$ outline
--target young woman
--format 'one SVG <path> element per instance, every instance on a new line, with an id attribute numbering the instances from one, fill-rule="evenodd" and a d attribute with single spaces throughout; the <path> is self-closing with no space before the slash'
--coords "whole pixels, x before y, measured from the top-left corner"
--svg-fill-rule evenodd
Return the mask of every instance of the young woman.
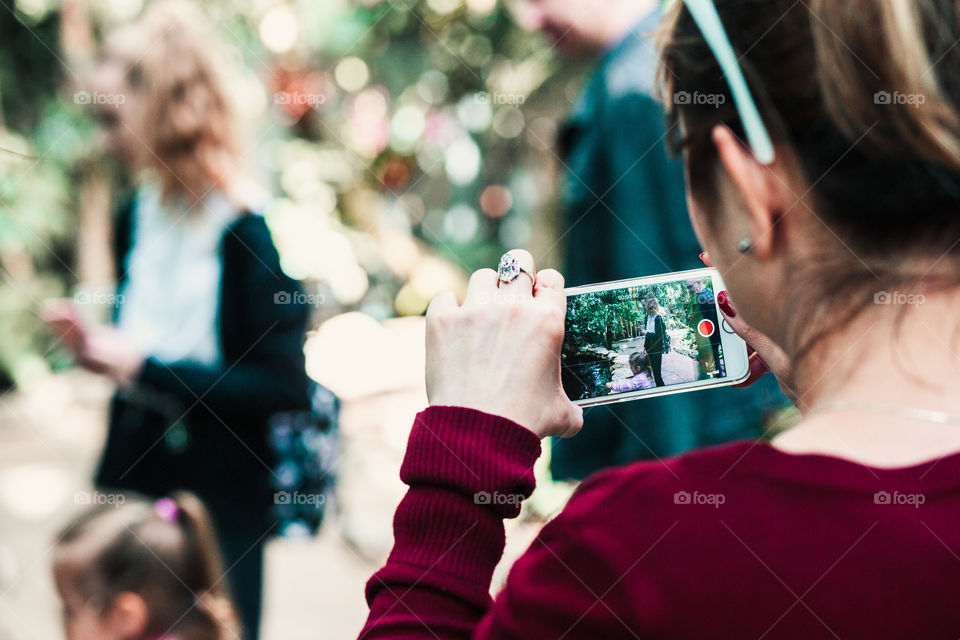
<path id="1" fill-rule="evenodd" d="M 431 406 L 417 417 L 400 476 L 410 487 L 395 516 L 395 546 L 387 563 L 368 583 L 369 618 L 363 638 L 952 638 L 960 633 L 960 407 L 960 77 L 960 23 L 955 2 L 881 0 L 720 0 L 689 5 L 720 14 L 701 31 L 684 2 L 674 3 L 664 26 L 665 93 L 715 96 L 673 104 L 674 130 L 681 132 L 694 230 L 728 286 L 725 319 L 754 347 L 753 378 L 771 370 L 804 413 L 801 424 L 768 442 L 741 441 L 669 459 L 604 472 L 587 481 L 515 564 L 495 602 L 489 596 L 491 576 L 503 550 L 503 518 L 517 516 L 519 500 L 533 489 L 532 467 L 540 452 L 540 437 L 575 434 L 583 418 L 559 387 L 558 356 L 564 325 L 563 279 L 554 270 L 536 273 L 529 253 L 513 252 L 529 272 L 500 283 L 492 270 L 475 273 L 462 306 L 451 293 L 438 295 L 427 312 L 427 386 Z M 732 68 L 739 62 L 749 82 L 741 84 Z M 728 32 L 733 52 L 718 35 L 718 24 Z M 494 499 L 473 500 L 480 490 Z"/>
<path id="2" fill-rule="evenodd" d="M 642 302 L 646 316 L 645 322 L 642 331 L 644 338 L 644 349 L 649 359 L 656 386 L 664 386 L 661 371 L 663 354 L 666 337 L 665 323 L 660 313 L 659 303 L 653 291 L 649 290 L 642 296 Z"/>
<path id="3" fill-rule="evenodd" d="M 132 198 L 121 208 L 114 231 L 119 279 L 115 326 L 94 328 L 79 340 L 71 339 L 81 365 L 111 375 L 120 385 L 111 405 L 107 443 L 96 478 L 99 486 L 161 496 L 177 489 L 191 490 L 206 502 L 220 532 L 220 542 L 239 611 L 248 638 L 256 638 L 260 609 L 263 550 L 271 525 L 267 515 L 273 499 L 271 463 L 266 431 L 268 418 L 273 412 L 306 408 L 308 402 L 302 345 L 308 313 L 296 284 L 284 275 L 263 217 L 251 213 L 250 184 L 242 172 L 243 150 L 226 92 L 211 53 L 213 44 L 198 15 L 184 4 L 153 3 L 139 20 L 110 34 L 94 79 L 97 92 L 122 96 L 117 105 L 97 105 L 97 114 L 110 148 L 131 172 L 137 188 Z"/>

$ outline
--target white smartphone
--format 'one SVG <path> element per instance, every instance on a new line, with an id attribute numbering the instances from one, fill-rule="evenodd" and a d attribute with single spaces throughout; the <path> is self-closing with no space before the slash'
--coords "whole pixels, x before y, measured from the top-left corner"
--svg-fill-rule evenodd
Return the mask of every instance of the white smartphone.
<path id="1" fill-rule="evenodd" d="M 747 344 L 732 331 L 719 312 L 716 294 L 725 289 L 719 272 L 712 267 L 565 289 L 567 297 L 566 329 L 561 356 L 561 375 L 564 389 L 570 399 L 583 406 L 624 401 L 735 384 L 746 379 L 749 373 Z"/>

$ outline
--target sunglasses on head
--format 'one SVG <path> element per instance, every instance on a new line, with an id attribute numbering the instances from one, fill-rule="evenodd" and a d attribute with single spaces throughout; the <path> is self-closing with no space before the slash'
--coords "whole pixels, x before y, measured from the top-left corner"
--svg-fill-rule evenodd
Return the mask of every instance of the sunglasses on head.
<path id="1" fill-rule="evenodd" d="M 754 157 L 762 164 L 767 165 L 771 164 L 775 158 L 774 146 L 742 71 L 726 31 L 723 26 L 720 17 L 712 0 L 682 0 L 690 13 L 721 68 L 724 74 Z"/>

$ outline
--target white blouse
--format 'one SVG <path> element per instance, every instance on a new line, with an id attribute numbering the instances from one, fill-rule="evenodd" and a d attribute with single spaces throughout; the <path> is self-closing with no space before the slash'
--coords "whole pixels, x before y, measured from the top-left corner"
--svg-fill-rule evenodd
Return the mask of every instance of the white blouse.
<path id="1" fill-rule="evenodd" d="M 127 264 L 127 279 L 121 293 L 118 325 L 145 354 L 167 363 L 189 361 L 207 365 L 218 363 L 221 359 L 218 325 L 219 294 L 222 271 L 220 244 L 225 230 L 239 212 L 221 193 L 210 193 L 204 199 L 204 203 L 187 212 L 186 205 L 175 206 L 162 202 L 158 185 L 147 184 L 137 192 L 133 212 L 133 241 Z"/>

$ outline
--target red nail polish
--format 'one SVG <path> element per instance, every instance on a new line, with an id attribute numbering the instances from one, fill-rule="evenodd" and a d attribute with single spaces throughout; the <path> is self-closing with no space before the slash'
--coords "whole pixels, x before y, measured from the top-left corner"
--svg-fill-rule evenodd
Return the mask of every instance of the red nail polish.
<path id="1" fill-rule="evenodd" d="M 699 259 L 706 264 L 704 257 L 706 254 L 706 252 L 701 252 L 699 255 Z"/>
<path id="2" fill-rule="evenodd" d="M 717 301 L 720 308 L 728 317 L 732 318 L 736 317 L 736 313 L 730 303 L 728 295 L 726 291 L 720 291 L 717 295 Z"/>

